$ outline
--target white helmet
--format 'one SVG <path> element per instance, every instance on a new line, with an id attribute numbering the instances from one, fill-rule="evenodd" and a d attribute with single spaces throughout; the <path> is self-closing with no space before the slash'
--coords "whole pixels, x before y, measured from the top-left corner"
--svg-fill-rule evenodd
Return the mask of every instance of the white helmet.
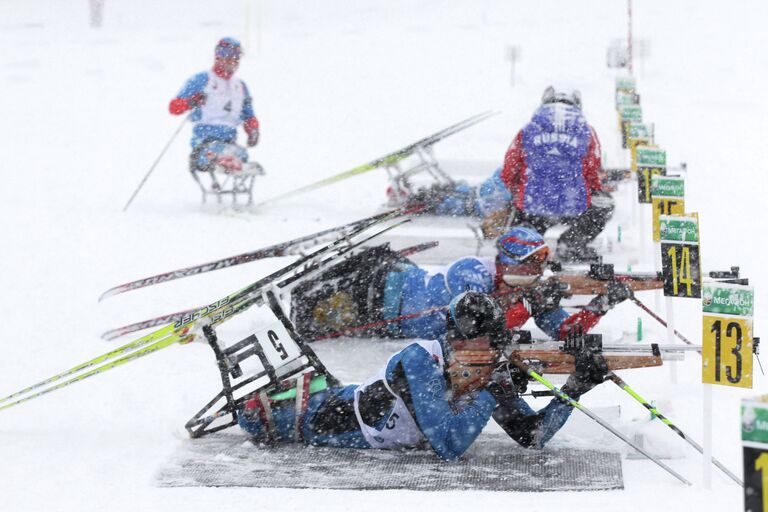
<path id="1" fill-rule="evenodd" d="M 550 85 L 544 91 L 542 97 L 542 104 L 557 103 L 565 103 L 576 107 L 580 109 L 582 105 L 580 92 L 576 88 L 562 87 L 558 87 Z"/>

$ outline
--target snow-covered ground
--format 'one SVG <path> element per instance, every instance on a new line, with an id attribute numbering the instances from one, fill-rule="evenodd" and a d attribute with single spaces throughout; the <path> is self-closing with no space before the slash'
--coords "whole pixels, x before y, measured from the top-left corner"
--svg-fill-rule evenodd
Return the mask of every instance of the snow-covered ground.
<path id="1" fill-rule="evenodd" d="M 248 48 L 239 74 L 250 86 L 263 134 L 255 155 L 269 173 L 258 182 L 257 196 L 264 198 L 365 162 L 486 108 L 503 110 L 501 114 L 436 146 L 437 156 L 448 161 L 476 161 L 490 172 L 551 81 L 567 81 L 581 88 L 587 117 L 602 137 L 608 165 L 623 165 L 612 100 L 614 72 L 605 67 L 605 48 L 626 32 L 626 3 L 613 0 L 528 2 L 490 1 L 205 1 L 201 0 L 106 2 L 103 29 L 88 28 L 88 3 L 82 0 L 0 1 L 0 101 L 2 153 L 0 197 L 0 306 L 3 312 L 0 396 L 110 349 L 97 335 L 105 329 L 161 313 L 194 306 L 226 294 L 288 260 L 261 262 L 128 294 L 97 305 L 96 298 L 109 286 L 143 276 L 245 251 L 371 214 L 384 202 L 385 172 L 372 172 L 323 190 L 265 206 L 255 213 L 220 214 L 199 205 L 199 192 L 186 171 L 189 128 L 175 141 L 128 212 L 120 210 L 181 120 L 167 114 L 167 103 L 187 77 L 210 66 L 214 42 L 225 34 L 241 38 Z M 386 510 L 424 507 L 607 510 L 689 509 L 718 511 L 740 509 L 742 491 L 715 470 L 712 491 L 701 490 L 701 457 L 659 424 L 647 424 L 641 407 L 608 384 L 584 397 L 587 406 L 622 405 L 621 428 L 645 432 L 658 451 L 677 457 L 667 462 L 696 483 L 687 489 L 646 460 L 624 460 L 625 491 L 570 494 L 438 493 L 156 488 L 153 477 L 184 436 L 182 425 L 219 387 L 209 348 L 194 345 L 170 349 L 38 400 L 0 412 L 0 493 L 4 510 L 205 510 L 232 505 L 262 510 Z M 755 334 L 761 333 L 768 280 L 761 239 L 768 229 L 763 207 L 768 156 L 767 35 L 768 4 L 761 1 L 720 2 L 647 0 L 634 3 L 635 37 L 646 40 L 652 53 L 636 67 L 644 111 L 672 162 L 688 162 L 686 208 L 701 213 L 703 265 L 707 270 L 739 265 L 756 288 Z M 696 439 L 702 439 L 700 360 L 690 356 L 678 368 L 678 384 L 672 385 L 667 368 L 626 372 L 625 378 Z M 740 474 L 739 399 L 765 392 L 767 379 L 755 372 L 755 390 L 714 389 L 714 454 Z M 380 364 L 389 350 L 368 350 L 343 341 L 319 350 L 344 380 L 360 379 Z M 701 337 L 699 302 L 678 300 L 675 311 L 678 329 L 694 339 Z M 639 312 L 624 304 L 604 321 L 603 332 L 633 331 Z M 556 443 L 604 444 L 604 437 L 581 438 L 576 427 L 558 437 Z M 521 48 L 513 88 L 505 55 L 510 44 Z"/>

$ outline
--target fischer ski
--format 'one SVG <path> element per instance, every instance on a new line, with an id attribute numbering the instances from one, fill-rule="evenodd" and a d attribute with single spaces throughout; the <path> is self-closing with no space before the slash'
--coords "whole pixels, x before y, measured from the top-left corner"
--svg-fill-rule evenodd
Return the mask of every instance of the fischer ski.
<path id="1" fill-rule="evenodd" d="M 201 308 L 192 308 L 185 310 L 168 314 L 149 319 L 112 329 L 101 334 L 102 339 L 109 341 L 131 333 L 166 324 L 170 322 L 175 322 L 186 315 L 191 314 Z M 432 241 L 423 243 L 397 251 L 399 255 L 406 257 L 435 247 L 440 243 L 436 241 Z"/>
<path id="2" fill-rule="evenodd" d="M 373 238 L 410 220 L 406 219 L 381 229 L 373 234 L 355 242 L 351 240 L 375 225 L 408 214 L 410 210 L 400 209 L 389 212 L 379 219 L 362 225 L 357 229 L 287 266 L 203 308 L 195 310 L 172 323 L 129 343 L 0 399 L 0 411 L 62 388 L 167 347 L 176 343 L 189 343 L 196 338 L 200 327 L 204 325 L 216 326 L 262 301 L 265 289 L 274 286 L 282 288 L 302 278 L 308 277 L 334 259 L 341 257 Z"/>
<path id="3" fill-rule="evenodd" d="M 284 193 L 256 204 L 256 207 L 282 199 L 320 188 L 333 183 L 385 166 L 393 165 L 405 159 L 414 153 L 417 149 L 431 146 L 449 136 L 472 126 L 498 113 L 497 112 L 487 111 L 463 120 L 403 148 L 349 170 L 337 174 Z"/>
<path id="4" fill-rule="evenodd" d="M 253 251 L 201 264 L 167 272 L 144 278 L 113 287 L 106 291 L 99 297 L 98 301 L 123 293 L 145 287 L 230 267 L 266 258 L 300 254 L 313 246 L 328 241 L 345 232 L 351 231 L 362 224 L 376 220 L 386 214 L 380 214 L 315 233 Z"/>

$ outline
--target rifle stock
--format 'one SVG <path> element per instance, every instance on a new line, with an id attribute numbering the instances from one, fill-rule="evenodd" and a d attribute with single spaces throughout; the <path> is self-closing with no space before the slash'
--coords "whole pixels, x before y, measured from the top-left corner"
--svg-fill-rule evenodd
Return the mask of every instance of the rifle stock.
<path id="1" fill-rule="evenodd" d="M 544 374 L 569 374 L 575 372 L 575 356 L 563 352 L 552 350 L 516 350 L 511 353 L 511 357 L 533 367 L 539 366 Z M 604 354 L 604 358 L 610 371 L 661 366 L 663 361 L 661 356 L 651 355 L 636 355 Z"/>
<path id="2" fill-rule="evenodd" d="M 605 292 L 609 283 L 613 281 L 619 281 L 625 283 L 634 291 L 642 291 L 659 289 L 663 288 L 663 279 L 657 274 L 617 274 L 611 279 L 597 279 L 584 274 L 558 272 L 549 277 L 535 278 L 527 276 L 504 275 L 503 280 L 509 287 L 524 289 L 531 289 L 551 281 L 567 284 L 567 293 L 571 295 L 597 295 Z"/>

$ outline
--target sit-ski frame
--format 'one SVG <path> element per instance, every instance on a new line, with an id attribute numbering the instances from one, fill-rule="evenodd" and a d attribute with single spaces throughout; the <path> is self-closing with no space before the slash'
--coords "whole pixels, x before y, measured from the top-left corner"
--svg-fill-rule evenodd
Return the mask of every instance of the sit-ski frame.
<path id="1" fill-rule="evenodd" d="M 277 392 L 283 390 L 280 383 L 288 379 L 294 379 L 303 374 L 311 371 L 318 375 L 324 375 L 330 386 L 338 385 L 338 381 L 330 374 L 311 348 L 299 336 L 290 320 L 284 312 L 273 290 L 267 290 L 265 294 L 266 302 L 274 314 L 287 331 L 292 341 L 299 349 L 299 355 L 276 368 L 269 360 L 258 338 L 253 334 L 227 348 L 222 349 L 218 342 L 217 335 L 212 327 L 204 326 L 203 332 L 216 358 L 223 386 L 222 390 L 185 424 L 191 438 L 198 438 L 208 434 L 222 430 L 237 424 L 237 413 L 248 399 L 256 393 L 265 390 Z M 264 370 L 244 378 L 240 363 L 254 356 L 259 360 Z M 277 352 L 288 355 L 278 339 L 270 336 L 270 340 Z M 210 413 L 221 400 L 226 402 L 214 412 Z M 228 421 L 214 425 L 214 423 L 228 417 Z M 265 382 L 257 382 L 265 378 L 269 379 Z M 238 382 L 232 382 L 237 379 L 243 379 Z"/>
<path id="2" fill-rule="evenodd" d="M 434 155 L 431 144 L 427 146 L 417 146 L 413 152 L 413 155 L 418 157 L 418 162 L 405 170 L 399 162 L 386 165 L 386 169 L 389 177 L 389 186 L 391 191 L 390 200 L 391 206 L 401 206 L 406 198 L 415 192 L 411 183 L 410 178 L 415 175 L 426 171 L 434 180 L 439 185 L 454 185 L 455 181 L 446 173 L 440 167 Z"/>
<path id="3" fill-rule="evenodd" d="M 222 197 L 226 195 L 231 195 L 233 204 L 238 204 L 238 197 L 245 196 L 247 205 L 253 204 L 252 192 L 256 176 L 265 175 L 264 171 L 260 164 L 256 162 L 246 162 L 242 171 L 227 171 L 217 165 L 212 171 L 191 170 L 191 174 L 201 189 L 202 195 L 202 202 L 206 204 L 208 195 L 214 195 L 220 205 L 222 202 Z M 211 184 L 209 189 L 204 185 L 198 175 L 200 173 L 209 175 Z"/>
<path id="4" fill-rule="evenodd" d="M 204 142 L 196 148 L 190 156 L 190 173 L 202 191 L 202 202 L 206 204 L 208 195 L 216 196 L 217 203 L 222 204 L 222 196 L 231 195 L 233 205 L 238 203 L 238 196 L 245 196 L 247 205 L 252 204 L 252 193 L 255 177 L 265 174 L 263 167 L 258 162 L 243 162 L 242 170 L 229 170 L 221 165 L 213 164 L 201 169 L 196 165 L 196 161 L 201 153 L 205 151 L 209 145 L 219 143 L 215 140 Z M 206 186 L 201 178 L 201 174 L 207 174 L 210 185 Z"/>

